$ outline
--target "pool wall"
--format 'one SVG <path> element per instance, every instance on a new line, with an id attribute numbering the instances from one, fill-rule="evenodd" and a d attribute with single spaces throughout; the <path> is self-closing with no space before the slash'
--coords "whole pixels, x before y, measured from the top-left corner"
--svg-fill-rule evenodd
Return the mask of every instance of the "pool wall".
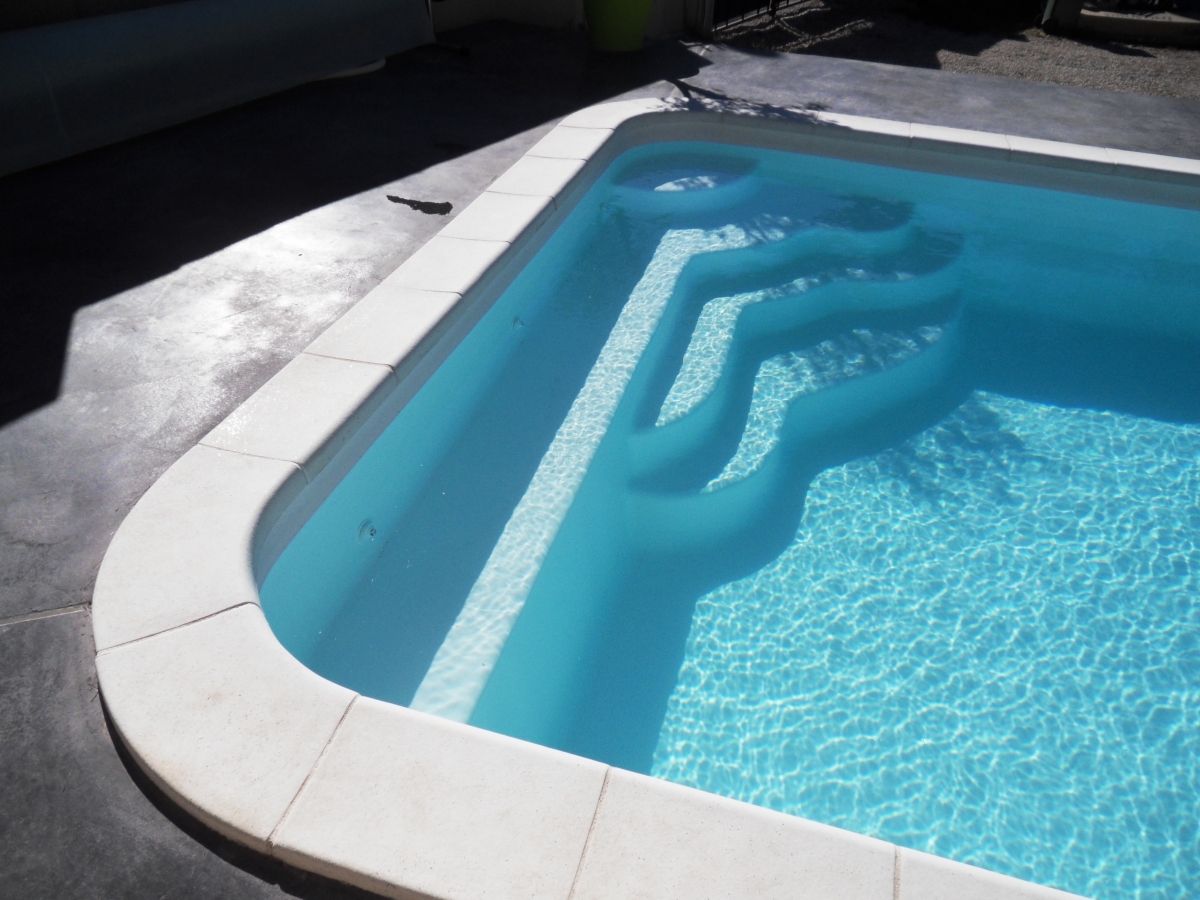
<path id="1" fill-rule="evenodd" d="M 300 867 L 396 897 L 798 896 L 853 898 L 980 898 L 1065 896 L 1059 892 L 819 824 L 753 807 L 357 695 L 308 671 L 282 647 L 263 618 L 258 589 L 279 553 L 350 467 L 488 307 L 607 164 L 625 149 L 657 140 L 720 140 L 1200 208 L 1200 162 L 915 124 L 760 107 L 629 101 L 588 108 L 567 118 L 446 227 L 168 470 L 134 508 L 114 538 L 97 578 L 93 610 L 100 687 L 112 721 L 135 761 L 177 804 L 225 836 Z"/>

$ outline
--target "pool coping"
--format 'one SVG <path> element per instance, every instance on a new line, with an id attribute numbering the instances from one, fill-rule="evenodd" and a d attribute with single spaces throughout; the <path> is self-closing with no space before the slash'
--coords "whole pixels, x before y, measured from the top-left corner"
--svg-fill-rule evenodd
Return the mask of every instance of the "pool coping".
<path id="1" fill-rule="evenodd" d="M 112 722 L 133 759 L 170 798 L 199 820 L 236 841 L 310 871 L 392 896 L 485 897 L 722 896 L 726 895 L 903 898 L 1063 897 L 1062 892 L 362 697 L 307 670 L 278 643 L 263 617 L 257 590 L 272 563 L 307 516 L 471 326 L 608 162 L 625 149 L 662 137 L 738 141 L 871 161 L 1088 190 L 1097 172 L 1121 175 L 1104 192 L 1196 205 L 1200 161 L 920 124 L 729 102 L 634 100 L 591 106 L 566 118 L 451 222 L 171 467 L 138 502 L 113 539 L 96 580 L 93 614 L 100 688 Z"/>

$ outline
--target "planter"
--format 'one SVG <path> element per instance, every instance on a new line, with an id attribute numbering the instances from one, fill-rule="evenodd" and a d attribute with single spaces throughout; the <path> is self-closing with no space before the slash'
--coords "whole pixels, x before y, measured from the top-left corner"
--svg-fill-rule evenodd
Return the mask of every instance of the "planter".
<path id="1" fill-rule="evenodd" d="M 592 44 L 597 50 L 609 52 L 629 52 L 641 49 L 652 0 L 585 0 L 585 13 Z"/>

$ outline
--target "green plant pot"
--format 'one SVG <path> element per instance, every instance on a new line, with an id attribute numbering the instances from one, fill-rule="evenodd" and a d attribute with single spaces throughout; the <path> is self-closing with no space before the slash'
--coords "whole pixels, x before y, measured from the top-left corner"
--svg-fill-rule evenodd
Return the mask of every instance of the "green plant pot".
<path id="1" fill-rule="evenodd" d="M 597 50 L 609 52 L 631 52 L 642 48 L 646 24 L 653 0 L 585 0 L 585 13 L 592 44 Z"/>

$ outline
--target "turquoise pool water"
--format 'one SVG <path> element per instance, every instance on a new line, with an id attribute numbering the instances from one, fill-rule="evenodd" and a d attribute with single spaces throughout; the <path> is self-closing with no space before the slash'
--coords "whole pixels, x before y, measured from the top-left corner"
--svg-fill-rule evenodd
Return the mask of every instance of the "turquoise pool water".
<path id="1" fill-rule="evenodd" d="M 679 143 L 635 150 L 618 159 L 292 542 L 263 585 L 264 610 L 282 642 L 313 670 L 366 694 L 1032 880 L 1103 897 L 1180 897 L 1200 890 L 1200 212 L 791 154 Z"/>

